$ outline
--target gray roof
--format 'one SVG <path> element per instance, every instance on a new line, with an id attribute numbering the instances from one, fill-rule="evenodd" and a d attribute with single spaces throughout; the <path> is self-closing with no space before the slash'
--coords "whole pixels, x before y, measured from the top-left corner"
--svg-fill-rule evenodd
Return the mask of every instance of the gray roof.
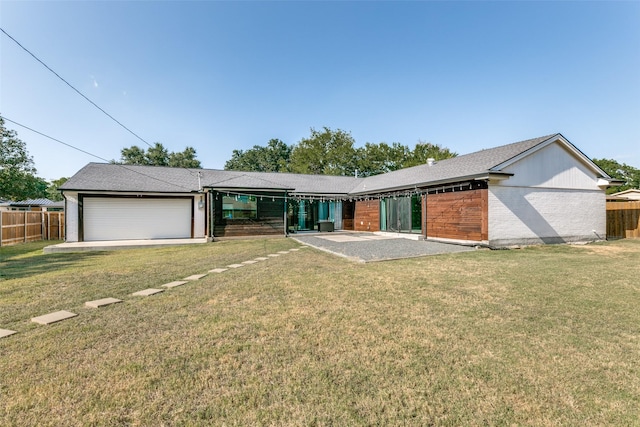
<path id="1" fill-rule="evenodd" d="M 489 174 L 490 172 L 499 173 L 495 167 L 515 157 L 560 134 L 554 134 L 501 146 L 443 160 L 438 161 L 431 165 L 425 164 L 370 177 L 350 192 L 354 194 L 361 194 L 373 192 L 405 189 L 409 189 L 419 186 L 437 185 L 438 184 L 475 178 Z"/>
<path id="2" fill-rule="evenodd" d="M 36 199 L 30 199 L 14 202 L 8 202 L 13 206 L 45 206 L 60 205 L 60 202 L 55 202 L 47 198 L 40 198 Z"/>
<path id="3" fill-rule="evenodd" d="M 287 191 L 294 194 L 307 195 L 360 195 L 422 187 L 477 178 L 503 172 L 498 167 L 508 161 L 524 154 L 541 144 L 560 138 L 565 141 L 561 134 L 553 134 L 484 150 L 439 161 L 431 165 L 421 165 L 365 178 L 268 172 L 253 172 L 126 165 L 91 163 L 84 167 L 59 188 L 63 190 L 129 192 L 151 192 L 174 193 L 197 192 L 202 187 L 235 190 Z M 591 161 L 585 156 L 586 161 Z"/>

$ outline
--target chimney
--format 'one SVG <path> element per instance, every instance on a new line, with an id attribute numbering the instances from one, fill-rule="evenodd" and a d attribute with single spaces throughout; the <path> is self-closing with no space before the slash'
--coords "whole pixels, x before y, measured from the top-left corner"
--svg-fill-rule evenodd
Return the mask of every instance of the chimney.
<path id="1" fill-rule="evenodd" d="M 435 162 L 435 159 L 433 158 L 428 158 L 427 161 L 428 166 L 432 166 Z"/>

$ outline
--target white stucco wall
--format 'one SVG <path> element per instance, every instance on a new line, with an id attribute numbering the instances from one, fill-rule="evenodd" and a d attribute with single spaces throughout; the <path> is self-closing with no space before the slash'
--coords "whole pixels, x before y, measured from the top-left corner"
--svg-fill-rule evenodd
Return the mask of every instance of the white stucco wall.
<path id="1" fill-rule="evenodd" d="M 65 191 L 64 196 L 66 201 L 65 208 L 65 242 L 78 242 L 79 236 L 79 223 L 78 200 L 77 192 L 69 192 Z"/>
<path id="2" fill-rule="evenodd" d="M 205 224 L 206 220 L 205 216 L 206 212 L 205 205 L 205 194 L 195 196 L 193 202 L 194 204 L 193 209 L 194 221 L 193 238 L 205 238 Z"/>
<path id="3" fill-rule="evenodd" d="M 514 174 L 510 178 L 489 184 L 488 209 L 489 244 L 497 246 L 544 243 L 559 243 L 601 240 L 606 238 L 606 198 L 604 190 L 598 187 L 598 173 L 585 160 L 562 144 L 555 142 L 503 168 L 503 171 Z"/>
<path id="4" fill-rule="evenodd" d="M 489 244 L 496 246 L 503 246 L 527 244 L 579 242 L 600 240 L 606 238 L 606 199 L 603 191 L 590 191 L 586 190 L 514 187 L 508 186 L 490 186 L 488 199 L 489 221 Z"/>

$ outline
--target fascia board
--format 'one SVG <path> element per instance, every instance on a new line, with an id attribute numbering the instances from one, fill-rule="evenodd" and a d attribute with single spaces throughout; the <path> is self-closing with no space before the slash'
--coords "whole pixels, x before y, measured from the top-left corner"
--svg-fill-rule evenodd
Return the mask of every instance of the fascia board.
<path id="1" fill-rule="evenodd" d="M 350 192 L 349 195 L 363 195 L 375 193 L 387 193 L 396 191 L 409 190 L 446 184 L 450 184 L 462 181 L 475 180 L 482 180 L 491 178 L 504 179 L 514 175 L 510 173 L 498 172 L 485 172 L 483 173 L 464 176 L 460 176 L 439 180 L 423 182 L 409 185 L 403 185 L 392 187 L 383 188 L 375 190 L 370 190 L 354 192 Z"/>

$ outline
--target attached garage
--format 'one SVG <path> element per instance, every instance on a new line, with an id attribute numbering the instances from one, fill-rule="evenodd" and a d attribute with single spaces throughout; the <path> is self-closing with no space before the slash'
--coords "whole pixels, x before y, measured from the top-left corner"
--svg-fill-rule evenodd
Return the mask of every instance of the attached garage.
<path id="1" fill-rule="evenodd" d="M 178 198 L 160 197 L 101 197 L 83 196 L 81 204 L 82 240 L 87 241 L 162 239 L 181 238 L 192 238 L 193 198 L 189 197 Z"/>

